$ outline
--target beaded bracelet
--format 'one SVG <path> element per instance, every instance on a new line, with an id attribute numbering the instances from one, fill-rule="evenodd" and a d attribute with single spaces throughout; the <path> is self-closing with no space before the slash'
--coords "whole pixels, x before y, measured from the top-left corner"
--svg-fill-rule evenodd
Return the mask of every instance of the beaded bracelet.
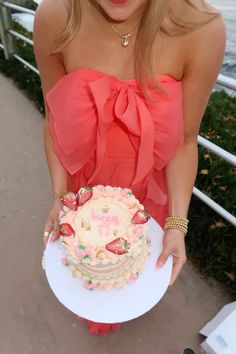
<path id="1" fill-rule="evenodd" d="M 166 230 L 164 229 L 172 228 L 181 230 L 186 235 L 188 230 L 188 226 L 189 220 L 183 217 L 174 216 L 170 216 L 166 218 L 166 222 L 163 229 Z"/>

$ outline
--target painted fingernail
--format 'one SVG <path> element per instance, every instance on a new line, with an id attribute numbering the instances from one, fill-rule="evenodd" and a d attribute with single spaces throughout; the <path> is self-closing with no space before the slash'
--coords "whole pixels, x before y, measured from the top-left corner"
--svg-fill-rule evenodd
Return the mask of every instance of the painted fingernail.
<path id="1" fill-rule="evenodd" d="M 156 268 L 159 269 L 163 266 L 164 263 L 160 260 L 158 260 L 156 264 Z"/>

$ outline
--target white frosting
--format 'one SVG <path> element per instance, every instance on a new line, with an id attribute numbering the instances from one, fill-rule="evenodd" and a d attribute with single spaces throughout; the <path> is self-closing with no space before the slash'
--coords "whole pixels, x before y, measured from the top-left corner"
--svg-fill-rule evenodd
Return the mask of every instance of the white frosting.
<path id="1" fill-rule="evenodd" d="M 108 197 L 102 197 L 97 200 L 93 200 L 89 201 L 85 204 L 76 212 L 75 221 L 75 229 L 76 233 L 79 237 L 81 243 L 87 243 L 93 245 L 94 247 L 98 246 L 102 246 L 110 242 L 115 238 L 124 236 L 130 224 L 131 212 L 127 205 L 118 200 L 114 200 L 114 198 Z"/>
<path id="2" fill-rule="evenodd" d="M 73 276 L 78 276 L 84 281 L 83 285 L 90 289 L 96 288 L 103 289 L 108 289 L 111 287 L 120 287 L 131 281 L 135 280 L 140 272 L 149 254 L 149 246 L 147 236 L 147 223 L 141 224 L 132 224 L 131 219 L 138 210 L 143 210 L 144 208 L 128 188 L 113 188 L 109 186 L 96 186 L 92 188 L 92 196 L 86 203 L 78 207 L 76 211 L 72 211 L 65 206 L 60 214 L 60 223 L 69 223 L 75 232 L 75 235 L 68 237 L 61 237 L 61 241 L 66 250 L 66 260 L 71 269 Z M 116 254 L 106 249 L 106 245 L 117 239 L 125 239 L 129 246 L 124 254 Z"/>

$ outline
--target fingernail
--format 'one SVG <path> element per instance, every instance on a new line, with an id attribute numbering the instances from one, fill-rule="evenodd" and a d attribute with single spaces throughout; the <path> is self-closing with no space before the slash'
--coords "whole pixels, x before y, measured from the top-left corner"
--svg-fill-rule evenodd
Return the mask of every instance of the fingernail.
<path id="1" fill-rule="evenodd" d="M 156 268 L 159 269 L 163 266 L 164 263 L 160 260 L 158 260 L 156 264 Z"/>

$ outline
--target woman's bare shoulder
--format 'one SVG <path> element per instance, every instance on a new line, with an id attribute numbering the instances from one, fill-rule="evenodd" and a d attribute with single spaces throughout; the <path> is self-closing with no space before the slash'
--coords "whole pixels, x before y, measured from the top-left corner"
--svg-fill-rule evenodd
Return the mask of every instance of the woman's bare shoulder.
<path id="1" fill-rule="evenodd" d="M 212 17 L 214 17 L 217 13 L 219 17 L 221 16 L 220 12 L 214 7 L 206 1 L 202 0 L 172 0 L 171 4 L 171 8 L 173 13 L 177 19 L 179 19 L 181 23 L 196 24 L 203 22 L 205 22 Z"/>
<path id="2" fill-rule="evenodd" d="M 43 0 L 37 8 L 34 21 L 33 35 L 34 51 L 35 57 L 40 74 L 41 84 L 44 95 L 52 88 L 59 78 L 66 74 L 62 57 L 61 52 L 52 55 L 51 52 L 55 47 L 55 41 L 57 41 L 58 36 L 63 30 L 67 21 L 67 13 L 66 8 L 67 4 L 67 0 Z M 46 99 L 45 101 L 45 108 L 47 111 Z"/>
<path id="3" fill-rule="evenodd" d="M 47 30 L 51 33 L 56 35 L 58 32 L 62 30 L 66 23 L 69 3 L 69 0 L 43 0 L 38 6 L 36 10 L 35 17 L 34 26 L 34 30 L 41 31 L 45 34 Z"/>
<path id="4" fill-rule="evenodd" d="M 219 49 L 224 50 L 226 41 L 226 28 L 224 20 L 220 13 L 212 9 L 211 5 L 208 9 L 211 13 L 213 11 L 213 16 L 207 19 L 204 14 L 203 20 L 203 24 L 201 25 L 194 31 L 189 33 L 189 40 L 194 41 L 196 47 L 203 48 L 207 51 L 209 50 L 214 51 L 218 51 Z M 217 14 L 216 17 L 214 14 Z"/>
<path id="5" fill-rule="evenodd" d="M 185 46 L 187 52 L 189 53 L 190 57 L 200 52 L 205 51 L 206 55 L 210 51 L 220 52 L 224 51 L 226 39 L 226 32 L 225 23 L 223 18 L 220 12 L 207 2 L 203 0 L 196 0 L 182 1 L 176 0 L 174 10 L 176 13 L 178 18 L 184 23 L 197 24 L 197 27 L 193 26 L 194 30 L 186 34 L 183 39 Z"/>

